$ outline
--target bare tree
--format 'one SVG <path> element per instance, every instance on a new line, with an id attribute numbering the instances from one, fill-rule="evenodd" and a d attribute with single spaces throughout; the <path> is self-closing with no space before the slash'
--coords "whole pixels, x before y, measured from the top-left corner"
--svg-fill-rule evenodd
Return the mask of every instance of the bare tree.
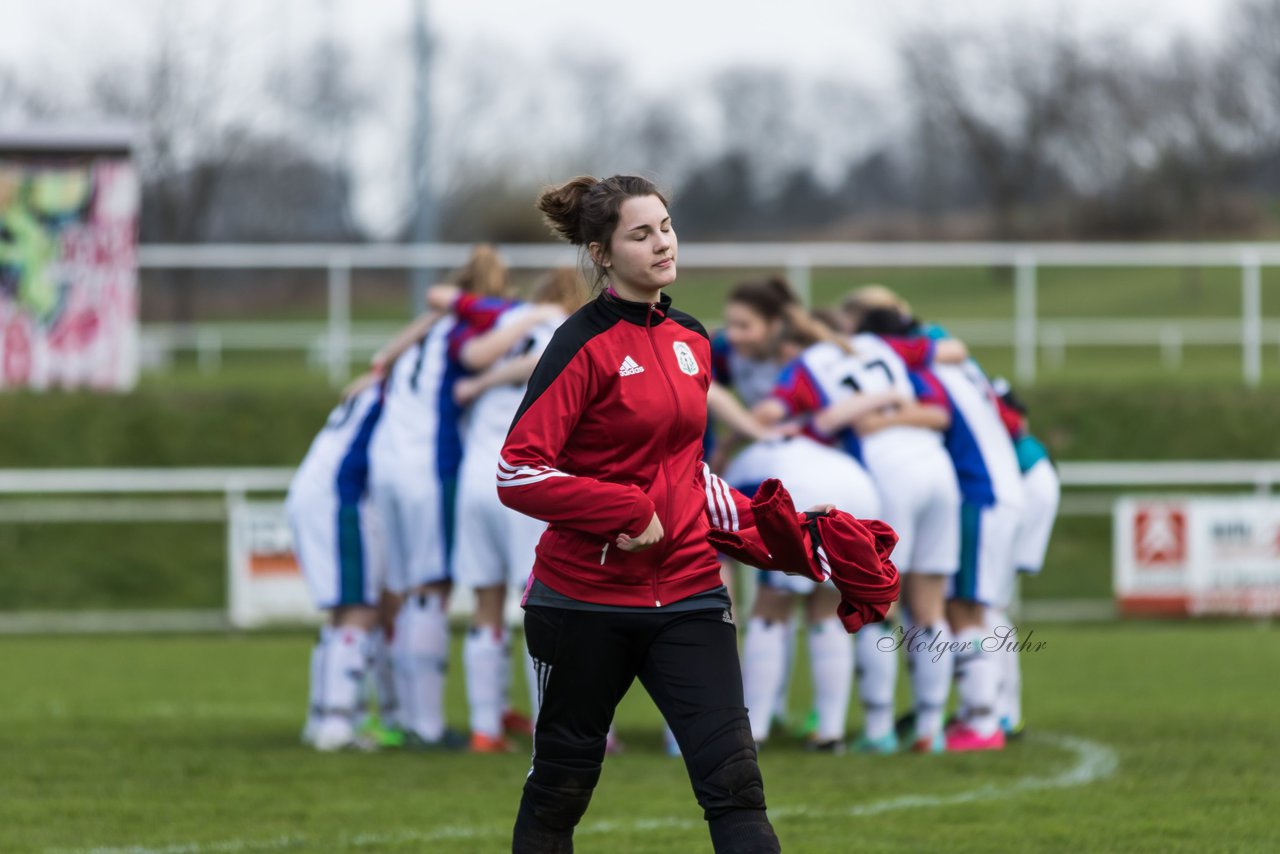
<path id="1" fill-rule="evenodd" d="M 1078 116 L 1088 72 L 1084 56 L 1075 41 L 1062 28 L 1049 32 L 1006 31 L 993 40 L 958 34 L 922 31 L 912 34 L 902 46 L 901 55 L 920 121 L 919 130 L 930 137 L 941 132 L 959 144 L 989 207 L 997 234 L 1011 236 L 1020 231 L 1015 217 L 1019 207 L 1044 200 L 1062 187 L 1055 154 L 1078 126 Z"/>

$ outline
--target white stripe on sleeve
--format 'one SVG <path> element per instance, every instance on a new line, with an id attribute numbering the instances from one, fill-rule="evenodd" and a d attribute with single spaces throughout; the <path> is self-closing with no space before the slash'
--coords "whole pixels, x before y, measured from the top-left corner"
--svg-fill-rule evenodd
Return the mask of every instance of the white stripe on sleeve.
<path id="1" fill-rule="evenodd" d="M 723 529 L 725 527 L 723 519 L 721 517 L 713 491 L 713 480 L 714 476 L 707 465 L 704 461 L 703 466 L 705 491 L 708 510 L 711 518 L 711 522 L 714 527 Z"/>

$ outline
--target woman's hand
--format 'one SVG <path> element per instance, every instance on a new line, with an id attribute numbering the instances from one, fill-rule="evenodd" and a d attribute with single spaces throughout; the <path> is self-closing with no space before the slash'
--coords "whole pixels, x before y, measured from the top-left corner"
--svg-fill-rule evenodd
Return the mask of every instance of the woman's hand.
<path id="1" fill-rule="evenodd" d="M 449 284 L 437 284 L 428 288 L 426 294 L 426 303 L 429 308 L 439 311 L 448 311 L 461 293 L 461 289 L 455 285 Z"/>
<path id="2" fill-rule="evenodd" d="M 833 504 L 828 503 L 826 504 L 819 504 L 807 509 L 805 512 L 809 514 L 818 515 L 824 515 L 838 508 Z"/>
<path id="3" fill-rule="evenodd" d="M 638 552 L 651 547 L 659 542 L 664 535 L 664 531 L 656 511 L 647 527 L 638 537 L 633 538 L 624 533 L 618 535 L 615 542 L 620 549 L 627 552 Z"/>

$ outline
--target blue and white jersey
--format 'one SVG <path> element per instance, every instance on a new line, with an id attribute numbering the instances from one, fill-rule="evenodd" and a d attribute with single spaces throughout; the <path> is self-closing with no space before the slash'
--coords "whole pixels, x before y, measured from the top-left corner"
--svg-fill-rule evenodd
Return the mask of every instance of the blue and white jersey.
<path id="1" fill-rule="evenodd" d="M 462 455 L 461 409 L 453 399 L 453 385 L 465 372 L 452 350 L 466 328 L 449 315 L 434 324 L 423 338 L 395 360 L 385 385 L 385 410 L 371 447 L 378 478 L 421 477 L 423 466 L 428 466 L 441 481 L 456 478 Z"/>
<path id="2" fill-rule="evenodd" d="M 945 406 L 945 402 L 914 381 L 904 361 L 892 347 L 877 335 L 862 332 L 851 339 L 855 352 L 854 368 L 845 382 L 854 390 L 865 393 L 895 392 L 906 400 Z M 879 462 L 906 458 L 921 453 L 935 453 L 942 443 L 942 435 L 936 431 L 916 426 L 893 426 L 878 431 L 862 439 L 864 455 Z"/>
<path id="3" fill-rule="evenodd" d="M 944 435 L 944 442 L 954 464 L 962 495 L 966 502 L 983 506 L 998 504 L 1020 507 L 1023 502 L 1022 474 L 1014 447 L 996 406 L 994 392 L 986 376 L 972 359 L 962 364 L 934 364 L 931 371 L 944 390 L 951 405 L 952 417 L 950 426 Z"/>
<path id="4" fill-rule="evenodd" d="M 331 412 L 324 427 L 316 437 L 290 483 L 286 504 L 293 504 L 313 496 L 337 496 L 340 505 L 355 505 L 365 496 L 369 474 L 369 447 L 383 409 L 380 386 L 374 385 L 343 401 Z"/>
<path id="5" fill-rule="evenodd" d="M 466 413 L 464 435 L 467 452 L 471 453 L 477 449 L 493 449 L 492 467 L 496 467 L 502 445 L 525 394 L 526 383 L 490 387 L 471 404 Z M 529 355 L 541 355 L 565 317 L 562 313 L 558 318 L 535 326 L 519 341 L 496 361 L 491 369 L 499 367 Z M 530 303 L 513 303 L 511 307 L 501 313 L 494 325 L 494 331 L 519 322 L 534 308 Z"/>
<path id="6" fill-rule="evenodd" d="M 783 366 L 779 361 L 752 359 L 739 354 L 731 345 L 724 330 L 717 330 L 711 337 L 712 367 L 713 378 L 719 383 L 733 390 L 739 397 L 747 408 L 751 408 L 770 395 L 776 385 Z"/>

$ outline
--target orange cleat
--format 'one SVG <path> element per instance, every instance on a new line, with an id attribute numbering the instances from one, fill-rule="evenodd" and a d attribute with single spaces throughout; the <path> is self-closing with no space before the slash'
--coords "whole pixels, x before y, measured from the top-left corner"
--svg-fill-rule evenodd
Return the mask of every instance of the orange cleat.
<path id="1" fill-rule="evenodd" d="M 503 736 L 495 737 L 485 735 L 481 733 L 472 733 L 470 741 L 470 752 L 482 754 L 502 754 L 515 752 L 516 746 Z"/>

